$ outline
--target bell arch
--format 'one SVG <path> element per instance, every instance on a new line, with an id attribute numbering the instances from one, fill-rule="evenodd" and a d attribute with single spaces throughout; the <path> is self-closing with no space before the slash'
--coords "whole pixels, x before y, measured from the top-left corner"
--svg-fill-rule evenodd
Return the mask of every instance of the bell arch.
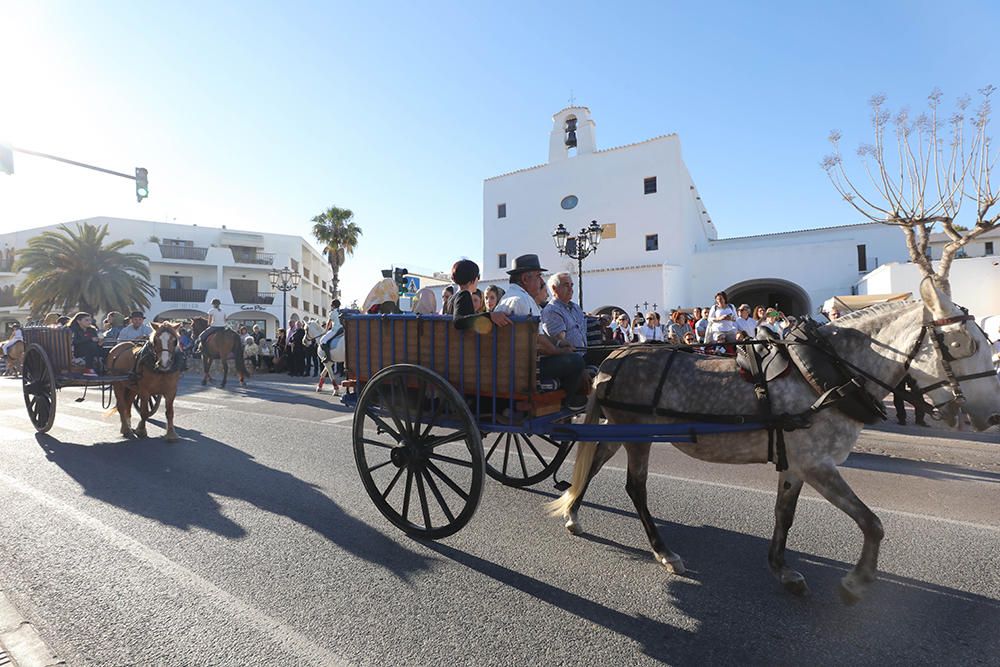
<path id="1" fill-rule="evenodd" d="M 757 305 L 763 305 L 767 307 L 776 307 L 785 314 L 797 316 L 807 315 L 812 312 L 811 300 L 803 288 L 792 282 L 777 278 L 755 278 L 734 284 L 725 290 L 728 297 L 729 303 L 737 307 L 744 302 L 752 308 Z"/>

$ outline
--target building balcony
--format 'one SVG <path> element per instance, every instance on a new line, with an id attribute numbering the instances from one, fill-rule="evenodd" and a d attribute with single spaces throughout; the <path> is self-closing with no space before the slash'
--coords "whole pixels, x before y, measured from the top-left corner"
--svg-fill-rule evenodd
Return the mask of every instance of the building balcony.
<path id="1" fill-rule="evenodd" d="M 275 253 L 264 253 L 253 251 L 240 250 L 233 248 L 232 250 L 233 258 L 236 263 L 248 264 L 265 265 L 269 266 L 274 264 Z"/>
<path id="2" fill-rule="evenodd" d="M 13 271 L 14 258 L 0 258 L 0 273 L 9 273 Z"/>
<path id="3" fill-rule="evenodd" d="M 196 260 L 201 261 L 205 260 L 209 248 L 203 247 L 168 245 L 159 244 L 162 259 Z"/>
<path id="4" fill-rule="evenodd" d="M 162 302 L 176 302 L 205 303 L 208 289 L 189 289 L 167 288 L 160 288 L 160 297 Z"/>
<path id="5" fill-rule="evenodd" d="M 15 307 L 19 305 L 17 300 L 14 295 L 13 291 L 8 291 L 4 290 L 0 295 L 0 307 Z"/>
<path id="6" fill-rule="evenodd" d="M 235 304 L 250 304 L 273 305 L 275 296 L 275 293 L 255 293 L 234 291 L 232 293 Z"/>

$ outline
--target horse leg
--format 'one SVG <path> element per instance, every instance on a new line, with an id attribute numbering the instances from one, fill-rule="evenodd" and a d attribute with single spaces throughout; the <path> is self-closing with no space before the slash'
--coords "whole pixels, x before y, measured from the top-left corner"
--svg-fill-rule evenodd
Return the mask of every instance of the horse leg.
<path id="1" fill-rule="evenodd" d="M 656 561 L 662 565 L 670 572 L 676 574 L 683 574 L 685 569 L 682 559 L 665 545 L 648 508 L 647 499 L 647 483 L 649 454 L 651 443 L 626 443 L 625 446 L 628 457 L 626 491 L 633 502 L 643 527 L 650 542 Z"/>
<path id="2" fill-rule="evenodd" d="M 176 388 L 175 390 L 167 393 L 164 397 L 165 405 L 165 414 L 167 422 L 167 429 L 165 438 L 167 442 L 177 442 L 179 439 L 174 428 L 174 403 Z"/>
<path id="3" fill-rule="evenodd" d="M 220 354 L 222 364 L 223 374 L 223 378 L 219 387 L 224 389 L 227 383 L 229 366 L 228 353 L 224 354 Z"/>
<path id="4" fill-rule="evenodd" d="M 580 490 L 574 501 L 564 515 L 564 526 L 571 534 L 578 535 L 582 534 L 583 530 L 578 521 L 578 512 L 589 484 L 603 466 L 617 451 L 622 444 L 617 442 L 609 443 L 599 442 L 586 478 L 582 483 Z"/>
<path id="5" fill-rule="evenodd" d="M 150 396 L 143 393 L 139 393 L 139 406 L 140 420 L 138 425 L 135 430 L 136 435 L 141 438 L 147 438 L 148 436 L 146 425 L 147 420 L 151 416 L 150 411 Z"/>
<path id="6" fill-rule="evenodd" d="M 202 349 L 202 356 L 204 372 L 203 379 L 201 383 L 205 387 L 210 379 L 210 374 L 211 360 L 206 349 Z"/>
<path id="7" fill-rule="evenodd" d="M 787 535 L 792 525 L 803 481 L 787 471 L 779 473 L 777 497 L 775 507 L 775 525 L 768 556 L 770 568 L 786 590 L 797 595 L 804 595 L 808 593 L 808 587 L 803 576 L 795 570 L 788 567 L 785 562 L 785 554 Z"/>
<path id="8" fill-rule="evenodd" d="M 875 578 L 880 543 L 885 533 L 880 520 L 855 494 L 834 465 L 829 464 L 805 470 L 805 481 L 830 502 L 854 519 L 865 536 L 861 555 L 853 570 L 841 579 L 841 598 L 847 604 L 853 604 L 861 599 Z"/>
<path id="9" fill-rule="evenodd" d="M 120 430 L 121 435 L 128 437 L 135 436 L 131 428 L 131 398 L 130 393 L 123 387 L 115 384 L 113 385 L 116 401 L 116 408 L 119 414 L 121 427 Z"/>

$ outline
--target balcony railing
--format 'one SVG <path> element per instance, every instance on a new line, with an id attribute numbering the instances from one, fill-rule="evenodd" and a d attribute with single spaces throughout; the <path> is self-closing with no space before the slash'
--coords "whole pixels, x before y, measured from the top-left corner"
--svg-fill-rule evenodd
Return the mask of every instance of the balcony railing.
<path id="1" fill-rule="evenodd" d="M 264 253 L 232 249 L 234 261 L 238 263 L 265 265 L 273 265 L 275 256 L 273 253 Z"/>
<path id="2" fill-rule="evenodd" d="M 160 244 L 161 257 L 164 259 L 201 260 L 205 259 L 209 248 L 203 247 L 167 245 Z"/>
<path id="3" fill-rule="evenodd" d="M 5 258 L 0 258 L 0 272 L 13 272 L 13 265 L 14 261 L 13 258 L 9 259 Z"/>
<path id="4" fill-rule="evenodd" d="M 240 304 L 254 304 L 271 305 L 274 303 L 275 293 L 259 293 L 241 292 L 237 291 L 232 293 L 235 303 Z"/>
<path id="5" fill-rule="evenodd" d="M 0 307 L 13 307 L 19 305 L 14 293 L 13 290 L 3 290 L 0 294 Z"/>
<path id="6" fill-rule="evenodd" d="M 179 302 L 204 303 L 207 295 L 208 289 L 190 289 L 168 288 L 160 288 L 160 296 L 162 301 L 167 302 Z"/>

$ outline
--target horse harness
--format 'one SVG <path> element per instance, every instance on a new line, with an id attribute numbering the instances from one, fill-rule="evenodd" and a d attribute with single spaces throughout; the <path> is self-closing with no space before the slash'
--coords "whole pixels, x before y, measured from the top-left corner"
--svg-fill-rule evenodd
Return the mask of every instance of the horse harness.
<path id="1" fill-rule="evenodd" d="M 886 418 L 885 408 L 864 389 L 868 379 L 890 392 L 895 388 L 839 356 L 814 320 L 805 318 L 790 331 L 784 341 L 765 335 L 765 339 L 738 343 L 737 367 L 753 384 L 759 412 L 751 415 L 726 415 L 673 410 L 658 405 L 677 350 L 668 356 L 650 405 L 641 405 L 612 400 L 611 395 L 616 378 L 621 374 L 622 367 L 611 377 L 604 397 L 597 396 L 598 403 L 609 408 L 707 423 L 745 425 L 768 430 L 768 461 L 773 462 L 779 472 L 788 468 L 784 432 L 810 427 L 813 414 L 834 406 L 851 418 L 872 425 Z M 921 330 L 905 358 L 904 371 L 908 370 L 929 332 L 943 363 L 946 379 L 915 391 L 915 395 L 933 413 L 946 404 L 964 402 L 960 381 L 994 376 L 993 371 L 962 375 L 955 375 L 950 362 L 971 356 L 976 352 L 975 342 L 966 331 L 967 346 L 960 340 L 948 339 L 949 334 L 939 332 L 939 328 L 950 324 L 963 323 L 974 319 L 971 315 L 965 314 L 922 323 Z M 768 382 L 786 374 L 792 365 L 819 396 L 808 409 L 798 413 L 774 413 L 768 391 Z M 937 404 L 927 404 L 923 396 L 947 384 L 954 397 Z M 622 358 L 623 366 L 635 357 Z M 959 354 L 952 353 L 950 349 L 959 349 Z"/>
<path id="2" fill-rule="evenodd" d="M 179 351 L 172 355 L 171 367 L 165 369 L 158 366 L 155 351 L 155 347 L 150 340 L 146 340 L 134 355 L 134 359 L 133 368 L 130 375 L 134 380 L 139 377 L 141 369 L 145 368 L 155 373 L 164 374 L 169 374 L 179 371 L 183 362 L 182 353 Z"/>

